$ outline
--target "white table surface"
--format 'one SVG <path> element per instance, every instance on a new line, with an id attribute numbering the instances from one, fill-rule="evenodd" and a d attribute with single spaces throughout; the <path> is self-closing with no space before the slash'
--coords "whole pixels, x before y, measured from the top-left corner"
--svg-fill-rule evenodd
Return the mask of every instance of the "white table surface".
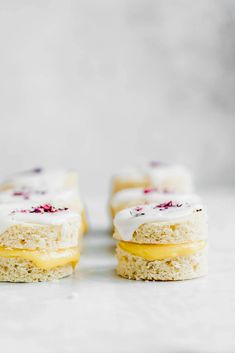
<path id="1" fill-rule="evenodd" d="M 0 284 L 0 324 L 1 352 L 47 353 L 94 352 L 110 353 L 121 352 L 163 352 L 188 353 L 235 352 L 235 235 L 234 231 L 235 219 L 235 192 L 220 192 L 204 194 L 208 206 L 210 219 L 210 274 L 204 278 L 181 282 L 137 282 L 118 278 L 115 274 L 114 242 L 108 233 L 101 229 L 91 231 L 86 238 L 85 247 L 78 270 L 73 277 L 50 283 L 26 284 L 14 284 L 4 283 Z M 102 219 L 104 211 L 100 212 L 94 203 L 91 211 L 97 227 L 104 224 Z"/>

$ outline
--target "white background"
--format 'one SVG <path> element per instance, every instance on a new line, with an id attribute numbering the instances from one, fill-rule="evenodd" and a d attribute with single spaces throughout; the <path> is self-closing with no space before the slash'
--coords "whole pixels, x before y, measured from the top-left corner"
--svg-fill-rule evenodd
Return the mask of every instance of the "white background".
<path id="1" fill-rule="evenodd" d="M 180 162 L 189 166 L 195 173 L 198 186 L 234 185 L 234 155 L 235 143 L 234 92 L 235 86 L 234 59 L 235 7 L 233 1 L 202 1 L 104 0 L 65 1 L 0 0 L 0 41 L 1 45 L 0 66 L 0 114 L 1 122 L 0 145 L 1 175 L 36 166 L 58 167 L 63 166 L 75 168 L 80 172 L 82 188 L 87 197 L 107 194 L 110 175 L 125 166 L 155 159 Z"/>

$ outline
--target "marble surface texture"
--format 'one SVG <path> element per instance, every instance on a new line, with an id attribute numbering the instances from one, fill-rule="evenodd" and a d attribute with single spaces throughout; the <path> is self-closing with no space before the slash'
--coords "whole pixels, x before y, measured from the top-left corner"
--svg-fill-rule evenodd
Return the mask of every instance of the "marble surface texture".
<path id="1" fill-rule="evenodd" d="M 158 352 L 233 353 L 235 349 L 235 260 L 234 251 L 235 241 L 233 224 L 235 211 L 235 192 L 222 191 L 214 193 L 208 193 L 204 196 L 208 205 L 210 221 L 210 271 L 207 277 L 195 280 L 171 283 L 136 282 L 118 278 L 115 273 L 114 242 L 107 231 L 102 229 L 100 219 L 100 227 L 90 232 L 85 240 L 85 247 L 79 268 L 74 276 L 63 280 L 50 283 L 28 284 L 14 284 L 4 283 L 0 284 L 0 323 L 1 351 L 5 353 L 21 352 L 28 353 L 62 353 L 78 352 L 85 353 L 100 352 L 127 353 Z"/>

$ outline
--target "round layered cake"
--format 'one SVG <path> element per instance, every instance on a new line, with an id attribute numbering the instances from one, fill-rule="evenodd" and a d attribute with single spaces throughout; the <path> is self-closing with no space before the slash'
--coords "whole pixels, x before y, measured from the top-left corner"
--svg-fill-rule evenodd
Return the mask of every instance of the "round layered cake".
<path id="1" fill-rule="evenodd" d="M 58 208 L 48 204 L 26 208 L 24 204 L 12 205 L 5 205 L 0 206 L 0 281 L 21 282 L 27 282 L 44 281 L 58 279 L 70 275 L 73 271 L 79 259 L 79 241 L 81 229 L 81 216 L 77 213 L 72 211 L 67 208 Z"/>
<path id="2" fill-rule="evenodd" d="M 21 203 L 25 205 L 25 207 L 29 207 L 33 204 L 35 205 L 52 204 L 59 209 L 64 207 L 69 209 L 80 214 L 82 219 L 82 234 L 87 230 L 87 223 L 84 206 L 79 193 L 77 189 L 62 189 L 58 190 L 50 189 L 35 189 L 31 187 L 22 186 L 0 192 L 0 205 L 8 204 Z"/>
<path id="3" fill-rule="evenodd" d="M 130 279 L 143 280 L 180 280 L 189 279 L 202 276 L 207 273 L 207 238 L 208 234 L 207 223 L 207 214 L 205 208 L 202 204 L 194 202 L 177 202 L 172 200 L 164 203 L 142 205 L 125 209 L 116 214 L 114 221 L 114 238 L 118 240 L 117 251 L 117 257 L 118 261 L 117 272 L 120 276 Z"/>
<path id="4" fill-rule="evenodd" d="M 156 187 L 159 191 L 178 192 L 187 193 L 192 192 L 193 188 L 192 177 L 188 170 L 183 166 L 171 164 L 163 163 L 164 162 L 153 161 L 147 165 L 134 168 L 130 168 L 118 173 L 113 177 L 112 184 L 112 194 L 113 194 L 124 189 L 135 188 L 152 188 Z"/>

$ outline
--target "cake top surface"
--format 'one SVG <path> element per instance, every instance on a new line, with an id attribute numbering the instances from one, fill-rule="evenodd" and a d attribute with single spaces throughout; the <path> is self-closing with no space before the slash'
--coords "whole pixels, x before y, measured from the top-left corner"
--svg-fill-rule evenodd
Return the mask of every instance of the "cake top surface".
<path id="1" fill-rule="evenodd" d="M 61 225 L 65 226 L 69 222 L 75 222 L 79 225 L 81 222 L 81 216 L 77 213 L 72 211 L 66 207 L 55 207 L 54 205 L 48 204 L 37 205 L 29 207 L 22 203 L 23 204 L 18 204 L 0 205 L 0 234 L 4 233 L 9 227 L 16 225 L 25 225 L 29 226 L 38 225 Z"/>
<path id="2" fill-rule="evenodd" d="M 41 168 L 34 168 L 34 169 L 14 174 L 5 179 L 2 183 L 7 183 L 15 185 L 15 187 L 30 187 L 34 189 L 41 189 L 48 188 L 56 190 L 64 187 L 65 182 L 68 175 L 75 172 L 67 170 L 61 169 L 53 169 L 49 170 Z"/>
<path id="3" fill-rule="evenodd" d="M 115 208 L 123 204 L 130 202 L 134 202 L 136 201 L 144 204 L 147 203 L 152 203 L 156 202 L 161 203 L 169 201 L 188 202 L 199 202 L 200 198 L 196 195 L 191 193 L 190 194 L 180 193 L 176 193 L 170 192 L 166 189 L 163 191 L 161 191 L 157 188 L 132 188 L 126 189 L 120 191 L 113 195 L 111 202 L 111 206 Z"/>
<path id="4" fill-rule="evenodd" d="M 160 203 L 154 203 L 146 205 L 140 205 L 135 207 L 127 208 L 117 213 L 114 219 L 114 225 L 120 234 L 123 240 L 129 241 L 132 237 L 133 233 L 142 225 L 148 223 L 171 222 L 186 218 L 194 212 L 200 212 L 204 209 L 201 203 L 178 202 L 170 200 L 171 201 Z"/>
<path id="5" fill-rule="evenodd" d="M 178 177 L 183 176 L 183 177 L 187 176 L 187 178 L 190 174 L 187 168 L 181 165 L 167 163 L 159 161 L 151 161 L 147 164 L 125 169 L 115 175 L 116 178 L 126 180 L 130 179 L 131 180 L 139 180 L 145 178 L 149 178 L 157 182 L 163 178 L 168 177 Z"/>
<path id="6" fill-rule="evenodd" d="M 59 203 L 67 202 L 74 199 L 80 199 L 79 195 L 78 190 L 74 189 L 69 189 L 57 190 L 59 191 L 44 188 L 44 189 L 39 188 L 35 189 L 31 187 L 17 187 L 12 189 L 0 192 L 0 204 L 9 203 L 30 203 L 39 204 L 52 203 L 55 201 Z"/>
<path id="7" fill-rule="evenodd" d="M 169 164 L 163 163 L 157 164 L 160 162 L 150 162 L 148 166 L 146 168 L 146 172 L 153 186 L 157 186 L 162 183 L 165 179 L 169 179 L 170 180 L 174 178 L 181 178 L 190 180 L 191 176 L 188 170 L 185 166 L 174 164 Z"/>

